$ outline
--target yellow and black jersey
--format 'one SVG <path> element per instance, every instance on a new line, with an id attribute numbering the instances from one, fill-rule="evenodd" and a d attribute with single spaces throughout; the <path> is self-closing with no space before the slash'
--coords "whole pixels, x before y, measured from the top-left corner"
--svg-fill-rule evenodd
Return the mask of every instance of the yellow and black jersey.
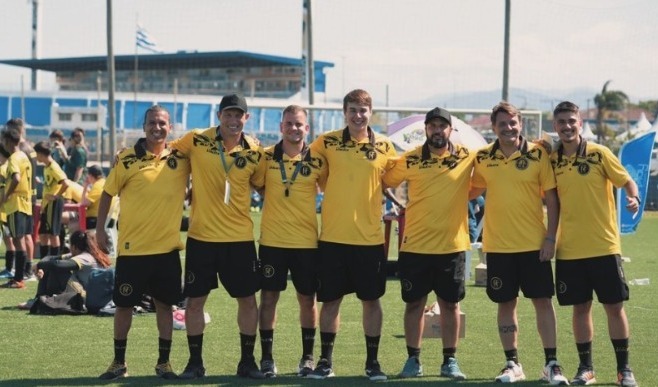
<path id="1" fill-rule="evenodd" d="M 613 186 L 622 188 L 631 178 L 618 159 L 607 147 L 582 140 L 575 154 L 569 157 L 564 156 L 561 146 L 551 155 L 551 159 L 557 183 L 557 190 L 560 203 L 560 217 L 557 242 L 556 259 L 574 259 L 587 258 L 613 254 L 621 254 L 621 246 L 613 190 Z"/>
<path id="2" fill-rule="evenodd" d="M 519 149 L 507 158 L 499 148 L 498 140 L 477 152 L 472 183 L 473 187 L 486 188 L 486 214 L 484 219 L 483 248 L 484 252 L 519 252 L 540 250 L 546 233 L 542 199 L 543 192 L 556 188 L 555 180 L 548 153 L 541 147 L 528 142 L 523 137 Z"/>
<path id="3" fill-rule="evenodd" d="M 230 242 L 254 240 L 253 225 L 250 214 L 252 187 L 261 188 L 264 184 L 264 169 L 259 167 L 259 163 L 264 162 L 262 149 L 253 138 L 243 134 L 240 143 L 232 149 L 225 149 L 218 128 L 213 127 L 203 130 L 194 130 L 187 133 L 182 137 L 170 143 L 171 146 L 190 158 L 192 169 L 192 204 L 188 236 L 198 240 L 208 242 Z"/>
<path id="4" fill-rule="evenodd" d="M 53 195 L 57 194 L 60 190 L 62 186 L 62 182 L 66 179 L 66 174 L 62 169 L 57 162 L 53 161 L 48 165 L 44 167 L 43 173 L 44 177 L 43 186 L 43 197 L 45 198 L 46 195 Z M 44 208 L 48 205 L 49 201 L 44 201 Z"/>
<path id="5" fill-rule="evenodd" d="M 6 198 L 5 205 L 5 210 L 6 214 L 11 214 L 15 212 L 21 212 L 32 216 L 32 199 L 33 189 L 31 184 L 33 171 L 31 162 L 28 156 L 24 152 L 16 150 L 9 158 L 7 164 L 7 182 L 5 192 L 6 192 L 14 175 L 19 174 L 20 180 L 14 191 L 10 196 Z"/>
<path id="6" fill-rule="evenodd" d="M 104 178 L 100 178 L 92 184 L 88 190 L 86 195 L 87 201 L 90 203 L 86 209 L 86 217 L 97 217 L 99 207 L 100 199 L 106 179 Z"/>
<path id="7" fill-rule="evenodd" d="M 121 202 L 121 210 L 119 216 L 119 255 L 147 255 L 164 253 L 184 248 L 180 238 L 180 227 L 182 216 L 184 198 L 190 172 L 190 163 L 188 158 L 181 154 L 168 148 L 157 156 L 145 150 L 142 144 L 139 140 L 134 147 L 121 152 L 104 185 L 104 191 L 112 196 L 119 195 Z"/>
<path id="8" fill-rule="evenodd" d="M 284 153 L 281 141 L 279 144 L 264 149 L 265 161 L 262 165 L 266 168 L 265 177 L 265 190 L 261 223 L 260 244 L 268 246 L 286 248 L 317 248 L 318 230 L 316 211 L 316 198 L 318 191 L 318 183 L 326 173 L 327 166 L 325 160 L 320 156 L 311 152 L 309 148 L 305 146 L 301 153 L 291 158 Z"/>
<path id="9" fill-rule="evenodd" d="M 37 157 L 36 152 L 33 147 L 29 142 L 25 140 L 21 140 L 18 145 L 19 150 L 25 153 L 28 157 L 30 161 L 31 165 L 31 169 L 32 173 L 30 182 L 32 189 L 32 195 L 31 200 L 34 205 L 37 199 L 37 186 L 36 181 L 37 161 Z"/>
<path id="10" fill-rule="evenodd" d="M 311 151 L 326 159 L 328 166 L 328 174 L 322 208 L 320 240 L 331 242 L 356 245 L 375 245 L 384 243 L 382 227 L 382 186 L 381 177 L 388 169 L 392 168 L 397 155 L 393 145 L 388 138 L 375 132 L 368 128 L 368 137 L 358 142 L 352 138 L 347 128 L 321 134 L 311 145 Z"/>
<path id="11" fill-rule="evenodd" d="M 391 187 L 397 186 L 405 180 L 408 185 L 408 199 L 405 216 L 405 227 L 401 251 L 423 254 L 444 254 L 470 250 L 470 243 L 468 227 L 468 195 L 475 154 L 462 146 L 449 143 L 446 151 L 440 156 L 432 153 L 426 144 L 407 152 L 396 162 L 395 167 L 387 172 L 383 177 L 384 184 Z"/>
<path id="12" fill-rule="evenodd" d="M 6 162 L 0 165 L 0 190 L 4 195 L 5 189 L 6 191 L 7 177 L 7 171 L 8 163 Z M 5 213 L 4 205 L 0 206 L 0 222 L 5 223 L 7 220 L 6 211 Z"/>

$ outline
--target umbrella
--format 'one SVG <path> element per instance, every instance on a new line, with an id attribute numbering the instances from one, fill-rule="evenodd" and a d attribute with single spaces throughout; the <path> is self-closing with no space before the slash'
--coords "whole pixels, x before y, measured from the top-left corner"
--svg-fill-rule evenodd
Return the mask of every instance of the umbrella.
<path id="1" fill-rule="evenodd" d="M 389 138 L 396 146 L 405 151 L 412 149 L 424 143 L 426 139 L 424 120 L 426 115 L 412 115 L 389 125 L 387 134 Z M 453 128 L 457 130 L 452 131 L 450 138 L 451 142 L 461 145 L 469 149 L 476 150 L 487 145 L 487 142 L 481 134 L 463 121 L 453 115 L 451 116 Z"/>

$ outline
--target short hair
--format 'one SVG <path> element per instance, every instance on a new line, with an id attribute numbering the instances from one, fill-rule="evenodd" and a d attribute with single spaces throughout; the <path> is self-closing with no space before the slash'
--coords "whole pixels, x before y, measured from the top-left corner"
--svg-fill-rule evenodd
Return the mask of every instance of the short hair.
<path id="1" fill-rule="evenodd" d="M 97 179 L 103 176 L 104 176 L 104 174 L 102 169 L 99 165 L 95 165 L 95 164 L 88 167 L 87 172 L 88 174 Z"/>
<path id="2" fill-rule="evenodd" d="M 553 114 L 554 117 L 559 114 L 565 112 L 573 113 L 577 115 L 579 115 L 579 107 L 575 103 L 568 101 L 563 101 L 558 104 L 554 109 Z"/>
<path id="3" fill-rule="evenodd" d="M 49 142 L 43 141 L 42 141 L 35 144 L 34 149 L 35 152 L 46 156 L 50 156 L 52 154 Z"/>
<path id="4" fill-rule="evenodd" d="M 16 128 L 11 126 L 7 126 L 2 132 L 1 135 L 2 139 L 6 140 L 15 145 L 19 144 L 19 143 L 21 139 L 21 135 L 19 129 Z"/>
<path id="5" fill-rule="evenodd" d="M 161 111 L 166 112 L 169 117 L 169 123 L 171 123 L 171 117 L 168 110 L 164 107 L 161 105 L 156 105 L 153 105 L 146 110 L 144 116 L 143 121 L 143 125 L 145 125 L 147 120 L 148 116 L 149 113 L 153 112 L 153 113 Z"/>
<path id="6" fill-rule="evenodd" d="M 308 115 L 307 111 L 299 105 L 293 105 L 295 104 L 287 106 L 283 111 L 282 114 L 282 119 L 283 121 L 283 117 L 286 113 L 295 114 L 301 112 L 303 113 L 306 118 Z"/>
<path id="7" fill-rule="evenodd" d="M 506 101 L 501 101 L 496 105 L 492 108 L 492 112 L 490 118 L 492 125 L 495 125 L 497 113 L 503 112 L 513 116 L 515 116 L 521 119 L 521 114 L 520 110 L 513 105 Z"/>
<path id="8" fill-rule="evenodd" d="M 13 128 L 19 131 L 19 133 L 22 137 L 25 133 L 25 123 L 23 119 L 21 118 L 11 118 L 6 122 L 5 126 L 8 128 Z"/>
<path id="9" fill-rule="evenodd" d="M 73 138 L 75 134 L 76 134 L 80 133 L 83 138 L 85 134 L 85 130 L 83 128 L 77 127 L 73 129 L 71 133 L 71 138 Z"/>
<path id="10" fill-rule="evenodd" d="M 372 111 L 372 98 L 368 92 L 364 90 L 360 89 L 355 89 L 346 94 L 343 100 L 343 111 L 346 112 L 347 110 L 347 105 L 350 103 L 355 103 L 361 105 L 367 105 Z"/>
<path id="11" fill-rule="evenodd" d="M 64 134 L 61 130 L 57 129 L 55 129 L 49 134 L 49 138 L 52 139 L 54 139 L 63 142 L 65 139 Z"/>

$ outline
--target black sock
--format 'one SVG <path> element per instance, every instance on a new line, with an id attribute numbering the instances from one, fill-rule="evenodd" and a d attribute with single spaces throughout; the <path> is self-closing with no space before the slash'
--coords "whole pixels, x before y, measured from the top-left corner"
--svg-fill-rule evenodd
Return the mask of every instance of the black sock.
<path id="1" fill-rule="evenodd" d="M 272 350 L 273 344 L 273 330 L 259 330 L 260 336 L 261 347 L 262 353 L 261 360 L 273 360 Z"/>
<path id="2" fill-rule="evenodd" d="M 629 358 L 628 343 L 629 341 L 627 337 L 626 339 L 611 339 L 612 344 L 614 349 L 617 362 L 617 370 L 620 371 L 629 368 Z"/>
<path id="3" fill-rule="evenodd" d="M 33 274 L 32 269 L 32 262 L 31 260 L 27 260 L 27 258 L 26 256 L 24 277 L 30 276 Z"/>
<path id="4" fill-rule="evenodd" d="M 15 251 L 15 273 L 14 277 L 15 281 L 23 281 L 24 277 L 24 273 L 26 261 L 27 260 L 26 253 L 25 251 Z"/>
<path id="5" fill-rule="evenodd" d="M 188 363 L 192 365 L 203 365 L 202 355 L 203 339 L 203 334 L 192 336 L 187 335 L 189 353 L 190 355 Z"/>
<path id="6" fill-rule="evenodd" d="M 60 247 L 58 246 L 50 246 L 49 251 L 49 255 L 56 256 L 60 255 Z"/>
<path id="7" fill-rule="evenodd" d="M 305 328 L 301 327 L 302 337 L 302 351 L 304 360 L 313 360 L 313 355 L 315 340 L 316 328 Z"/>
<path id="8" fill-rule="evenodd" d="M 421 350 L 421 348 L 416 348 L 408 346 L 407 345 L 407 349 L 408 357 L 415 357 L 420 358 Z"/>
<path id="9" fill-rule="evenodd" d="M 240 333 L 241 358 L 241 361 L 246 360 L 254 360 L 254 354 L 253 356 L 255 345 L 256 339 L 256 335 L 248 335 Z"/>
<path id="10" fill-rule="evenodd" d="M 584 343 L 576 343 L 579 359 L 579 363 L 580 361 L 579 367 L 585 367 L 589 369 L 593 369 L 592 354 L 592 341 Z"/>
<path id="11" fill-rule="evenodd" d="M 332 364 L 332 357 L 334 344 L 336 336 L 336 333 L 328 332 L 320 332 L 321 344 L 321 358 L 328 360 L 329 363 Z"/>
<path id="12" fill-rule="evenodd" d="M 506 361 L 513 361 L 517 364 L 519 363 L 518 356 L 518 352 L 516 348 L 515 349 L 509 350 L 504 351 L 506 359 Z"/>
<path id="13" fill-rule="evenodd" d="M 371 364 L 377 361 L 378 353 L 380 338 L 381 336 L 366 336 L 365 337 L 367 353 L 366 364 Z"/>
<path id="14" fill-rule="evenodd" d="M 160 364 L 165 363 L 170 360 L 169 359 L 170 353 L 171 352 L 172 340 L 162 339 L 164 338 L 159 338 L 158 341 L 158 347 L 159 355 L 157 363 Z"/>
<path id="15" fill-rule="evenodd" d="M 11 271 L 14 266 L 15 252 L 16 251 L 11 250 L 10 251 L 6 251 L 5 257 L 6 263 L 5 261 L 5 266 L 7 271 Z"/>
<path id="16" fill-rule="evenodd" d="M 40 245 L 39 252 L 40 250 L 40 258 L 42 258 L 42 259 L 48 255 L 49 253 L 49 246 L 47 245 Z"/>
<path id="17" fill-rule="evenodd" d="M 114 339 L 114 360 L 116 363 L 125 364 L 125 356 L 127 345 L 127 339 L 123 340 L 120 340 Z"/>
<path id="18" fill-rule="evenodd" d="M 453 347 L 445 347 L 447 348 L 443 348 L 443 364 L 447 364 L 450 358 L 455 358 L 456 352 L 457 349 Z"/>
<path id="19" fill-rule="evenodd" d="M 557 349 L 555 348 L 544 348 L 545 358 L 545 365 L 549 365 L 547 364 L 551 361 L 557 361 L 557 357 L 556 352 L 557 354 Z"/>

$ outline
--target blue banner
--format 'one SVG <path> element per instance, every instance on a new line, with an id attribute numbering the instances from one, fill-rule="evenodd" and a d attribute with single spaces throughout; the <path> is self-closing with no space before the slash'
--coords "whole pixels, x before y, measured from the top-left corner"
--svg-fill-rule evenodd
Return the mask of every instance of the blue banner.
<path id="1" fill-rule="evenodd" d="M 632 214 L 624 208 L 627 202 L 625 189 L 618 190 L 617 211 L 620 224 L 620 231 L 622 235 L 634 233 L 640 223 L 644 210 L 647 194 L 650 169 L 651 155 L 656 135 L 656 132 L 651 131 L 622 145 L 619 154 L 619 158 L 622 164 L 636 183 L 638 187 L 638 193 L 641 200 L 640 210 L 636 213 Z"/>

